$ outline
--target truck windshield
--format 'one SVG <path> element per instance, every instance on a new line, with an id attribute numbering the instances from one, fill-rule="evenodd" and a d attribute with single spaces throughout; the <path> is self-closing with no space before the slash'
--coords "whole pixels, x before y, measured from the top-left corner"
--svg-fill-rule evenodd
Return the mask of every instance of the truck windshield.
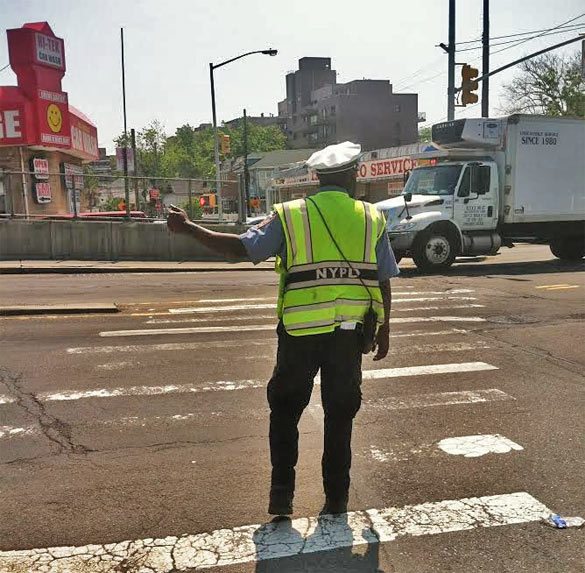
<path id="1" fill-rule="evenodd" d="M 461 165 L 439 165 L 435 166 L 417 168 L 412 171 L 402 194 L 410 192 L 414 195 L 453 195 L 457 184 L 462 167 Z"/>

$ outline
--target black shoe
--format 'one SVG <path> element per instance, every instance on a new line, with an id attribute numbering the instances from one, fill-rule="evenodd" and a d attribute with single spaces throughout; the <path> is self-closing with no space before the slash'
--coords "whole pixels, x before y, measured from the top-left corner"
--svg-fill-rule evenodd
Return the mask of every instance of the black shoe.
<path id="1" fill-rule="evenodd" d="M 347 513 L 348 499 L 326 499 L 325 503 L 319 515 L 335 515 Z"/>
<path id="2" fill-rule="evenodd" d="M 268 513 L 272 515 L 281 516 L 291 515 L 293 512 L 293 494 L 289 490 L 271 489 L 270 495 Z"/>

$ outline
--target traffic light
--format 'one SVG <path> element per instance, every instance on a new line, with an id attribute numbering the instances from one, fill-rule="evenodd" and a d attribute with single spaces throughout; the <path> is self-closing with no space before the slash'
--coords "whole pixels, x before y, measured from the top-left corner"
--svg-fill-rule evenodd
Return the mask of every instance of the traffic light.
<path id="1" fill-rule="evenodd" d="M 473 104 L 478 102 L 478 95 L 474 91 L 478 89 L 478 82 L 476 78 L 478 77 L 479 73 L 478 69 L 474 68 L 467 64 L 464 64 L 461 72 L 462 79 L 461 92 L 462 92 L 461 101 L 462 106 L 466 106 L 469 104 Z"/>
<path id="2" fill-rule="evenodd" d="M 224 155 L 229 155 L 231 152 L 231 147 L 230 136 L 225 134 L 220 134 L 221 140 L 220 139 L 221 146 L 221 153 Z"/>
<path id="3" fill-rule="evenodd" d="M 203 194 L 205 195 L 201 195 L 199 199 L 199 203 L 200 207 L 207 207 L 214 208 L 216 205 L 216 195 L 214 194 Z"/>

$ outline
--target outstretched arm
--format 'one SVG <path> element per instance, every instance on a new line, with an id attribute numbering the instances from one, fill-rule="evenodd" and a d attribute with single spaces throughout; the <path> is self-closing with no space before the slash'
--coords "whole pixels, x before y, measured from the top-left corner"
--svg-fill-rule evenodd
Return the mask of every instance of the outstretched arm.
<path id="1" fill-rule="evenodd" d="M 167 220 L 167 225 L 170 231 L 178 233 L 188 234 L 208 248 L 215 251 L 228 259 L 235 259 L 248 258 L 246 250 L 239 236 L 235 234 L 212 231 L 190 221 L 185 211 L 171 204 L 169 214 Z"/>
<path id="2" fill-rule="evenodd" d="M 376 339 L 377 352 L 374 358 L 374 362 L 380 360 L 387 356 L 389 349 L 389 345 L 390 329 L 389 325 L 391 306 L 391 288 L 390 279 L 384 281 L 380 281 L 379 284 L 382 296 L 384 311 L 384 322 L 380 327 L 377 334 Z"/>

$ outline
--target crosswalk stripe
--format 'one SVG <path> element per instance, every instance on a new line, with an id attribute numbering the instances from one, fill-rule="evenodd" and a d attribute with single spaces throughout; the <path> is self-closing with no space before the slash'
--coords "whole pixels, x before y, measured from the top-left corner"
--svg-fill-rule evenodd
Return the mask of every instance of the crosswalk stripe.
<path id="1" fill-rule="evenodd" d="M 264 331 L 275 330 L 276 323 L 268 323 L 270 324 L 250 325 L 239 325 L 236 330 L 233 325 L 227 326 L 190 327 L 176 328 L 140 329 L 105 331 L 99 332 L 99 337 L 118 337 L 141 336 L 178 335 L 229 332 Z M 390 323 L 402 324 L 409 323 L 436 322 L 486 322 L 485 318 L 477 317 L 436 316 L 429 317 L 405 317 L 391 318 Z"/>
<path id="2" fill-rule="evenodd" d="M 179 351 L 205 349 L 217 348 L 218 349 L 225 349 L 230 340 L 224 340 L 218 341 L 209 341 L 193 342 L 171 343 L 147 344 L 135 345 L 101 346 L 73 347 L 66 350 L 67 354 L 104 354 L 130 352 L 143 353 L 148 353 L 164 351 Z M 445 336 L 456 334 L 467 334 L 468 330 L 457 328 L 452 328 L 436 331 L 415 330 L 404 333 L 391 333 L 391 338 Z M 274 339 L 268 339 L 246 340 L 246 346 L 259 346 L 274 345 Z"/>
<path id="3" fill-rule="evenodd" d="M 191 318 L 186 318 L 152 319 L 145 321 L 145 324 L 176 324 L 199 323 L 206 323 L 230 321 L 237 322 L 262 319 L 275 319 L 275 313 L 270 314 L 254 314 L 243 316 Z M 464 305 L 442 306 L 427 306 L 400 308 L 392 307 L 392 313 L 401 312 L 437 311 L 466 309 L 473 308 L 485 308 L 485 305 L 479 304 L 466 304 Z M 143 316 L 151 316 L 148 313 Z"/>
<path id="4" fill-rule="evenodd" d="M 437 344 L 408 345 L 408 355 L 412 355 L 421 353 L 426 354 L 440 352 L 456 352 L 491 349 L 485 341 L 476 341 L 472 342 L 441 343 Z M 129 360 L 127 361 L 121 361 L 109 362 L 95 365 L 95 369 L 99 371 L 114 371 L 126 369 L 133 369 L 139 366 L 140 362 Z M 262 353 L 255 352 L 255 354 L 240 356 L 238 361 L 255 361 L 262 360 L 271 361 L 275 359 L 275 353 L 276 345 L 274 344 L 269 348 L 270 352 Z M 233 363 L 233 357 L 220 355 L 213 358 L 214 363 L 219 364 Z M 189 359 L 190 363 L 194 364 L 200 361 L 208 361 L 209 357 L 205 355 L 194 357 L 190 354 Z M 389 351 L 389 355 L 404 355 L 404 347 L 391 347 Z"/>
<path id="5" fill-rule="evenodd" d="M 4 438 L 23 437 L 32 435 L 38 433 L 38 430 L 32 426 L 22 427 L 17 427 L 5 425 L 0 427 L 0 439 Z"/>
<path id="6" fill-rule="evenodd" d="M 169 308 L 167 313 L 152 313 L 155 314 L 209 314 L 220 313 L 226 311 L 232 312 L 237 311 L 253 310 L 276 309 L 276 303 L 265 303 L 261 304 L 246 304 L 225 306 L 201 307 Z M 399 304 L 407 302 L 425 302 L 448 301 L 476 301 L 477 297 L 461 296 L 443 296 L 421 297 L 397 298 L 393 296 L 393 304 Z M 132 314 L 132 316 L 145 316 L 150 314 L 145 312 Z"/>
<path id="7" fill-rule="evenodd" d="M 355 511 L 339 516 L 322 516 L 272 522 L 261 525 L 249 525 L 197 534 L 187 534 L 156 539 L 131 540 L 115 543 L 77 547 L 59 547 L 0 552 L 0 564 L 5 571 L 14 570 L 26 571 L 41 570 L 51 573 L 74 571 L 89 573 L 104 572 L 104 562 L 112 570 L 122 568 L 126 562 L 140 563 L 141 570 L 156 573 L 205 569 L 335 550 L 340 548 L 391 542 L 402 537 L 414 537 L 533 522 L 552 511 L 526 491 L 506 494 L 429 502 L 416 505 Z"/>
<path id="8" fill-rule="evenodd" d="M 365 399 L 361 408 L 366 412 L 372 409 L 397 410 L 416 409 L 433 407 L 485 403 L 497 401 L 514 400 L 511 396 L 498 389 L 490 389 L 477 391 L 448 392 L 429 394 L 417 394 L 381 404 L 379 400 Z M 99 426 L 145 427 L 157 423 L 167 424 L 202 420 L 202 412 L 187 412 L 181 413 L 146 417 L 130 416 L 105 420 L 97 420 L 90 423 Z M 20 427 L 4 426 L 0 428 L 0 439 L 22 438 L 41 433 L 35 426 Z M 471 441 L 472 435 L 466 443 L 474 445 L 466 448 L 464 444 L 454 444 L 449 442 L 452 438 L 445 439 L 443 447 L 453 449 L 449 453 L 474 457 L 464 452 L 478 452 L 478 444 Z M 310 405 L 307 409 L 316 423 L 322 426 L 323 420 L 323 414 L 322 405 L 318 402 Z M 378 461 L 396 460 L 396 454 L 378 449 Z M 411 453 L 422 453 L 424 449 L 429 449 L 437 444 L 427 444 L 413 449 Z M 211 418 L 217 418 L 225 415 L 224 411 L 212 411 L 204 414 Z M 99 397 L 85 395 L 80 398 Z M 81 399 L 77 397 L 71 396 L 71 399 Z M 511 449 L 523 449 L 516 444 L 517 448 Z M 483 448 L 487 447 L 484 441 Z M 262 412 L 266 412 L 265 407 Z"/>
<path id="9" fill-rule="evenodd" d="M 89 398 L 105 398 L 125 396 L 148 396 L 168 394 L 194 393 L 241 390 L 265 387 L 266 379 L 243 379 L 230 381 L 222 380 L 198 384 L 190 383 L 185 384 L 147 385 L 110 388 L 101 388 L 89 390 L 68 390 L 60 392 L 42 392 L 37 394 L 38 399 L 45 402 L 56 401 L 68 401 Z M 382 369 L 364 370 L 362 375 L 364 380 L 375 380 L 389 378 L 408 377 L 435 374 L 495 370 L 499 368 L 483 362 L 469 362 L 467 363 L 455 363 Z M 319 376 L 315 377 L 318 383 Z"/>
<path id="10" fill-rule="evenodd" d="M 364 380 L 368 380 L 425 375 L 465 372 L 497 370 L 498 367 L 482 362 L 468 362 L 464 363 L 454 363 L 433 365 L 415 366 L 369 370 L 364 370 L 362 376 Z"/>
<path id="11" fill-rule="evenodd" d="M 472 342 L 462 342 L 431 344 L 417 345 L 408 344 L 408 353 L 411 355 L 422 353 L 426 354 L 438 352 L 457 352 L 490 349 L 488 343 L 484 341 L 476 341 Z M 132 360 L 109 362 L 95 365 L 95 370 L 106 371 L 113 371 L 138 367 L 142 363 Z M 268 352 L 262 353 L 256 352 L 253 354 L 240 356 L 238 360 L 252 361 L 265 360 L 270 361 L 275 359 L 275 354 L 276 344 L 271 344 Z M 233 357 L 220 355 L 213 358 L 214 363 L 220 364 L 233 363 Z M 189 355 L 189 362 L 193 364 L 199 361 L 209 361 L 209 356 L 202 354 L 196 357 Z M 404 354 L 404 348 L 392 346 L 389 351 L 389 355 L 400 355 Z"/>
<path id="12" fill-rule="evenodd" d="M 515 451 L 523 451 L 523 447 L 500 434 L 470 435 L 469 436 L 449 437 L 435 442 L 419 443 L 415 445 L 399 444 L 390 448 L 376 445 L 369 445 L 369 457 L 381 463 L 406 461 L 414 456 L 435 456 L 441 453 L 468 458 L 476 458 L 491 454 L 503 454 Z"/>
<path id="13" fill-rule="evenodd" d="M 515 398 L 498 389 L 493 388 L 489 389 L 470 391 L 459 391 L 435 393 L 428 393 L 402 397 L 382 398 L 370 401 L 370 407 L 375 409 L 390 410 L 397 410 L 421 408 L 468 404 L 474 404 L 498 401 L 516 400 Z"/>

